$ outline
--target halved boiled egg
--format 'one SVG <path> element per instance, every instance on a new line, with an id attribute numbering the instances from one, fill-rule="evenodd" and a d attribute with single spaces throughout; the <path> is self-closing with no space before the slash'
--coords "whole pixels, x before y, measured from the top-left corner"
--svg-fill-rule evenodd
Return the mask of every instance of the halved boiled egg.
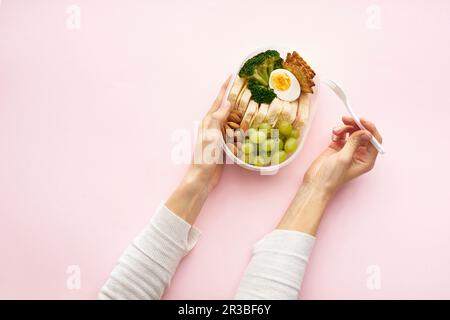
<path id="1" fill-rule="evenodd" d="M 277 69 L 272 71 L 270 75 L 269 82 L 269 87 L 273 89 L 279 99 L 290 102 L 298 99 L 300 95 L 301 91 L 300 85 L 298 81 L 294 75 L 289 71 L 285 69 Z"/>

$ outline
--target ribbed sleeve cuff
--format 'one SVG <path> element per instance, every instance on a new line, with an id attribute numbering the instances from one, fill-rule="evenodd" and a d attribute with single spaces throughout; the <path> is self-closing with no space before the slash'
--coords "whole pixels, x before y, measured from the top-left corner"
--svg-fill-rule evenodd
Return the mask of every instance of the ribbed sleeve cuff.
<path id="1" fill-rule="evenodd" d="M 242 279 L 236 295 L 236 299 L 296 299 L 298 295 L 303 277 L 310 254 L 313 248 L 315 238 L 311 235 L 296 231 L 282 230 L 276 229 L 255 244 L 252 258 L 248 266 Z"/>
<path id="2" fill-rule="evenodd" d="M 313 248 L 315 240 L 314 236 L 301 232 L 289 230 L 276 229 L 270 233 L 265 236 L 265 237 L 255 244 L 254 253 L 256 254 L 262 251 L 271 251 L 276 252 L 281 254 L 285 254 L 301 256 L 303 258 L 308 258 Z"/>
<path id="3" fill-rule="evenodd" d="M 150 223 L 154 227 L 167 236 L 176 243 L 181 245 L 185 249 L 189 251 L 194 247 L 200 237 L 201 233 L 199 229 L 191 225 L 170 210 L 162 203 L 161 203 L 155 214 L 152 218 Z"/>

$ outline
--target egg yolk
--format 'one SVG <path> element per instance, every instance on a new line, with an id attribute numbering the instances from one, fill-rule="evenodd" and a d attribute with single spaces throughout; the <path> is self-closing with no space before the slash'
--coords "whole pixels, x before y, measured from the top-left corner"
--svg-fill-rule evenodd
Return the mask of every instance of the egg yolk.
<path id="1" fill-rule="evenodd" d="M 291 81 L 288 75 L 284 73 L 278 73 L 272 77 L 272 84 L 275 89 L 282 91 L 288 90 L 291 84 Z"/>

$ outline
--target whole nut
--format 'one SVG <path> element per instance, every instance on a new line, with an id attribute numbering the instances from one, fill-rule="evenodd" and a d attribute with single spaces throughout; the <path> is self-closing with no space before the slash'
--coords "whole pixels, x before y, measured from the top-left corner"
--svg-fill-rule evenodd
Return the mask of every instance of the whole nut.
<path id="1" fill-rule="evenodd" d="M 234 114 L 240 118 L 242 118 L 242 113 L 238 110 L 235 109 L 231 111 L 230 114 Z"/>
<path id="2" fill-rule="evenodd" d="M 238 129 L 240 127 L 239 124 L 238 124 L 234 122 L 231 121 L 227 122 L 227 125 L 230 127 L 234 129 Z"/>
<path id="3" fill-rule="evenodd" d="M 228 148 L 229 148 L 234 155 L 237 156 L 238 151 L 237 147 L 233 144 L 231 143 L 227 143 Z"/>
<path id="4" fill-rule="evenodd" d="M 228 120 L 232 122 L 239 123 L 241 122 L 241 118 L 235 113 L 230 113 L 229 118 L 228 116 Z"/>

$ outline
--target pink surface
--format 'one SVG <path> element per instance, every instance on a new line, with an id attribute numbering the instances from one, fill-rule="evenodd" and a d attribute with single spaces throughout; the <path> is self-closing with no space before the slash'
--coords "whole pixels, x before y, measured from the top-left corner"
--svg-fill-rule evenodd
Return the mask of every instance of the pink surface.
<path id="1" fill-rule="evenodd" d="M 448 195 L 450 152 L 448 146 L 449 93 L 447 76 L 450 72 L 450 1 L 278 1 L 278 6 L 260 1 L 43 1 L 3 0 L 0 6 L 0 298 L 93 298 L 130 240 L 147 223 L 157 205 L 173 190 L 186 167 L 171 163 L 172 131 L 183 128 L 191 131 L 205 113 L 225 77 L 255 48 L 275 43 L 297 48 L 318 72 L 343 84 L 358 113 L 376 122 L 385 139 L 386 155 L 380 157 L 373 172 L 349 184 L 334 200 L 323 221 L 304 282 L 301 298 L 450 298 L 450 207 Z M 231 298 L 250 256 L 252 245 L 276 224 L 294 193 L 308 164 L 329 141 L 331 129 L 345 111 L 331 92 L 324 87 L 318 100 L 318 112 L 308 140 L 299 158 L 275 176 L 261 176 L 232 165 L 226 168 L 221 183 L 209 199 L 197 223 L 204 233 L 195 250 L 182 263 L 165 298 Z M 67 289 L 67 267 L 75 264 L 81 269 L 81 289 Z M 80 29 L 68 29 L 66 8 L 73 3 L 81 9 Z M 380 287 L 376 290 L 367 285 L 367 267 L 374 265 L 380 270 Z"/>

